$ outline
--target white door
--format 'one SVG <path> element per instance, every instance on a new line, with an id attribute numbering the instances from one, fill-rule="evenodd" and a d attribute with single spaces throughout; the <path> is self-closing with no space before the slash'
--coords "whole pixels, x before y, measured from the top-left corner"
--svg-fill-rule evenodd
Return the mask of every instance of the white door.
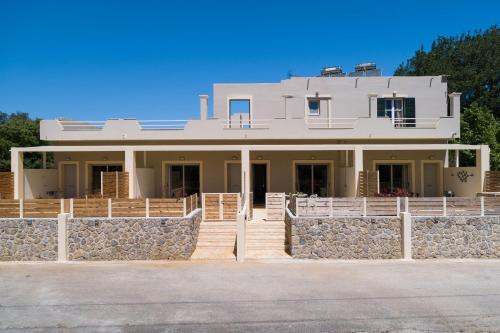
<path id="1" fill-rule="evenodd" d="M 228 186 L 227 191 L 230 193 L 240 193 L 241 191 L 241 164 L 239 163 L 229 163 L 227 166 L 227 178 L 228 176 L 227 182 Z"/>
<path id="2" fill-rule="evenodd" d="M 77 197 L 77 178 L 76 165 L 74 164 L 64 164 L 63 167 L 63 182 L 64 186 L 63 191 L 63 197 L 66 198 L 73 198 Z"/>
<path id="3" fill-rule="evenodd" d="M 424 163 L 424 187 L 423 191 L 425 197 L 436 197 L 440 195 L 439 193 L 438 164 L 436 163 Z"/>

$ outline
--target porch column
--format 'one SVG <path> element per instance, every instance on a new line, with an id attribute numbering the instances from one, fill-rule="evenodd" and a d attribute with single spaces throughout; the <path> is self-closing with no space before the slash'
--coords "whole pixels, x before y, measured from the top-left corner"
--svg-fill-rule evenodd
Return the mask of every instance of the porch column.
<path id="1" fill-rule="evenodd" d="M 354 195 L 357 196 L 358 195 L 359 183 L 359 173 L 364 170 L 363 169 L 363 150 L 361 146 L 355 146 L 354 153 L 354 159 L 353 163 L 354 169 L 354 187 L 355 185 L 354 191 Z"/>
<path id="2" fill-rule="evenodd" d="M 131 149 L 126 149 L 125 152 L 125 172 L 128 172 L 129 178 L 129 198 L 131 199 L 135 198 L 135 194 L 136 172 L 136 166 L 135 153 L 136 152 Z"/>
<path id="3" fill-rule="evenodd" d="M 359 182 L 359 175 L 360 171 L 363 171 L 363 148 L 359 146 L 355 146 L 354 149 L 354 165 L 353 163 L 354 169 L 354 186 L 355 184 L 354 191 L 354 196 L 358 196 Z"/>
<path id="4" fill-rule="evenodd" d="M 23 156 L 23 152 L 19 151 L 12 147 L 11 152 L 11 170 L 14 174 L 14 199 L 24 199 L 24 175 Z"/>
<path id="5" fill-rule="evenodd" d="M 476 167 L 480 167 L 480 181 L 481 187 L 480 191 L 484 191 L 485 181 L 485 172 L 490 170 L 490 149 L 488 145 L 482 145 L 481 144 L 480 149 L 476 150 Z"/>
<path id="6" fill-rule="evenodd" d="M 241 174 L 242 184 L 242 193 L 244 198 L 244 202 L 242 202 L 242 206 L 246 204 L 247 208 L 248 209 L 249 209 L 250 199 L 249 197 L 250 193 L 250 154 L 249 149 L 246 147 L 241 150 L 241 168 L 242 176 Z"/>

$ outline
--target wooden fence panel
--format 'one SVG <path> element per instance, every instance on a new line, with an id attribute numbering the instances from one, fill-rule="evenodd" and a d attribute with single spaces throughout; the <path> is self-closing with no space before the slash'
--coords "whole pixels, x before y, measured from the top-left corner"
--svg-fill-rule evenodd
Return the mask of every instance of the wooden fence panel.
<path id="1" fill-rule="evenodd" d="M 111 201 L 112 213 L 112 217 L 146 217 L 146 199 L 112 199 Z"/>
<path id="2" fill-rule="evenodd" d="M 14 173 L 10 172 L 0 172 L 0 199 L 13 199 L 14 197 Z"/>
<path id="3" fill-rule="evenodd" d="M 235 220 L 237 219 L 237 215 L 240 207 L 240 194 L 238 193 L 226 193 L 222 194 L 222 213 L 223 211 L 222 218 L 224 220 Z"/>
<path id="4" fill-rule="evenodd" d="M 329 216 L 331 211 L 330 208 L 330 198 L 296 198 L 295 208 L 297 216 Z"/>
<path id="5" fill-rule="evenodd" d="M 371 197 L 376 195 L 379 191 L 379 175 L 378 171 L 360 171 L 359 174 L 358 188 L 357 191 L 359 197 Z"/>
<path id="6" fill-rule="evenodd" d="M 446 199 L 446 207 L 448 216 L 461 215 L 466 215 L 468 216 L 473 215 L 481 215 L 481 205 L 480 198 L 472 197 L 474 198 L 462 197 L 451 197 Z"/>
<path id="7" fill-rule="evenodd" d="M 108 217 L 108 199 L 73 199 L 73 217 Z"/>
<path id="8" fill-rule="evenodd" d="M 500 192 L 500 171 L 486 171 L 485 174 L 485 178 L 484 191 L 487 192 Z"/>
<path id="9" fill-rule="evenodd" d="M 500 197 L 483 197 L 484 203 L 484 215 L 500 215 Z"/>
<path id="10" fill-rule="evenodd" d="M 19 204 L 19 200 L 5 199 L 0 199 L 0 218 L 19 218 L 20 216 Z"/>
<path id="11" fill-rule="evenodd" d="M 363 198 L 332 198 L 332 216 L 361 216 L 364 214 L 363 209 L 364 211 L 363 204 Z"/>
<path id="12" fill-rule="evenodd" d="M 23 217 L 28 218 L 52 218 L 56 217 L 60 214 L 61 210 L 61 199 L 30 199 L 23 201 Z"/>
<path id="13" fill-rule="evenodd" d="M 366 210 L 367 212 L 367 216 L 396 216 L 398 212 L 397 201 L 398 203 L 397 197 L 371 197 L 367 199 L 367 206 Z"/>
<path id="14" fill-rule="evenodd" d="M 284 220 L 285 214 L 285 193 L 266 193 L 266 206 L 267 220 Z"/>
<path id="15" fill-rule="evenodd" d="M 102 172 L 102 185 L 101 183 L 102 191 L 102 198 L 121 198 L 125 199 L 129 197 L 129 177 L 128 172 Z"/>
<path id="16" fill-rule="evenodd" d="M 184 202 L 183 198 L 159 198 L 157 199 L 149 199 L 149 217 L 184 217 Z"/>
<path id="17" fill-rule="evenodd" d="M 412 215 L 417 216 L 443 216 L 444 212 L 443 199 L 442 197 L 434 197 L 416 198 L 408 198 L 408 205 L 407 209 Z"/>
<path id="18" fill-rule="evenodd" d="M 217 193 L 204 193 L 203 196 L 203 207 L 202 207 L 204 215 L 204 219 L 207 220 L 220 220 L 221 218 L 220 208 L 222 203 L 221 196 Z"/>

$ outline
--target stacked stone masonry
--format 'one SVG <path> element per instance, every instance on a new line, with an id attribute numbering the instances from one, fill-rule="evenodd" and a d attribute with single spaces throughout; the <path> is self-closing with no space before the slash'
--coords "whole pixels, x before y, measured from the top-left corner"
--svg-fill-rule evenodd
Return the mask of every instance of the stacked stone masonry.
<path id="1" fill-rule="evenodd" d="M 321 258 L 338 259 L 392 259 L 401 258 L 401 226 L 400 219 L 396 217 L 336 217 L 312 218 L 294 217 L 288 212 L 286 219 L 286 234 L 289 252 L 293 258 L 304 258 L 317 259 Z"/>
<path id="2" fill-rule="evenodd" d="M 458 216 L 456 217 L 418 217 L 412 218 L 412 251 L 414 259 L 441 258 L 500 258 L 500 216 L 489 216 L 485 217 L 473 216 Z"/>
<path id="3" fill-rule="evenodd" d="M 53 261 L 57 260 L 57 219 L 33 219 L 5 218 L 0 220 L 0 261 Z"/>
<path id="4" fill-rule="evenodd" d="M 153 260 L 158 259 L 185 260 L 189 259 L 195 249 L 201 220 L 201 210 L 197 210 L 189 216 L 184 218 L 115 218 L 111 219 L 101 218 L 76 218 L 68 221 L 68 242 L 69 260 Z"/>

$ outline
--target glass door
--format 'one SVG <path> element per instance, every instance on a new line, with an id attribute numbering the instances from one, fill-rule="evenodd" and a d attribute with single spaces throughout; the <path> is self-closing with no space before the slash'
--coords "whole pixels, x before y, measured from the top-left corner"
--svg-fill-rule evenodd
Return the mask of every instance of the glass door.
<path id="1" fill-rule="evenodd" d="M 167 192 L 167 197 L 182 197 L 191 195 L 195 193 L 200 194 L 200 169 L 199 165 L 189 164 L 181 165 L 180 163 L 175 165 L 167 165 L 168 179 L 168 183 L 166 184 Z"/>
<path id="2" fill-rule="evenodd" d="M 306 194 L 311 195 L 315 194 L 321 197 L 328 197 L 328 185 L 329 181 L 328 176 L 328 164 L 300 164 L 296 166 L 296 191 L 302 193 Z"/>

